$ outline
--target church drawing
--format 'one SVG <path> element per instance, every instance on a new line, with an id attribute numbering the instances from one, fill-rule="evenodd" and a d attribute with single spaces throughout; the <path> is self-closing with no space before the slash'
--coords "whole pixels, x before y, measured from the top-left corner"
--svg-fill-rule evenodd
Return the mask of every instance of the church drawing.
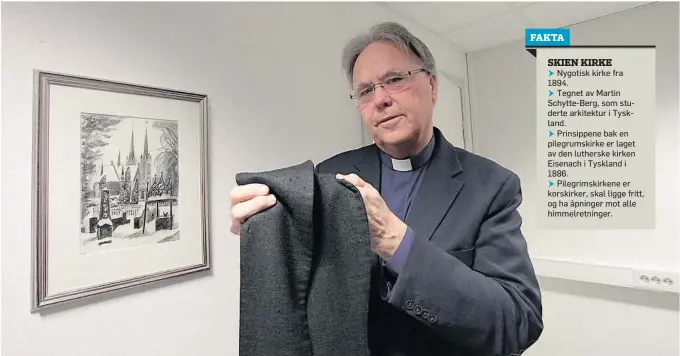
<path id="1" fill-rule="evenodd" d="M 101 164 L 99 176 L 92 184 L 92 189 L 95 197 L 100 197 L 101 191 L 100 178 L 105 175 L 107 179 L 107 184 L 111 195 L 117 196 L 121 203 L 135 203 L 146 200 L 146 190 L 142 189 L 148 183 L 152 182 L 153 177 L 152 164 L 152 158 L 148 146 L 148 128 L 145 131 L 143 152 L 138 158 L 135 153 L 134 131 L 131 132 L 130 146 L 129 152 L 124 161 L 121 161 L 121 154 L 119 149 L 118 157 L 116 162 L 112 161 Z"/>
<path id="2" fill-rule="evenodd" d="M 84 113 L 82 117 L 81 178 L 82 182 L 81 197 L 82 210 L 81 233 L 83 254 L 106 249 L 119 248 L 179 240 L 178 196 L 179 180 L 177 123 L 172 121 L 144 119 Z M 138 132 L 143 126 L 143 142 L 139 151 Z"/>

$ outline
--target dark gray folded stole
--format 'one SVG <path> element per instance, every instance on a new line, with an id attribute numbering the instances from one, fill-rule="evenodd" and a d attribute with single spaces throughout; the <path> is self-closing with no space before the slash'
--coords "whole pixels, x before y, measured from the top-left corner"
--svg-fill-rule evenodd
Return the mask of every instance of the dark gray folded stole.
<path id="1" fill-rule="evenodd" d="M 276 205 L 246 220 L 241 229 L 240 341 L 240 356 L 292 355 L 297 356 L 356 356 L 369 355 L 367 336 L 370 283 L 371 250 L 368 223 L 362 198 L 357 189 L 347 182 L 339 181 L 331 174 L 316 174 L 311 160 L 298 165 L 266 172 L 236 174 L 236 184 L 261 183 L 267 185 L 277 198 Z"/>

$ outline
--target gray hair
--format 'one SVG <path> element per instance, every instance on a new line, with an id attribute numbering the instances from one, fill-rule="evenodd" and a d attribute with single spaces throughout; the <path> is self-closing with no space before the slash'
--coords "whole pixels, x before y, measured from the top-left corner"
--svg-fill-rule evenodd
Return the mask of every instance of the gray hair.
<path id="1" fill-rule="evenodd" d="M 344 72 L 351 85 L 353 76 L 354 66 L 359 56 L 366 47 L 375 42 L 390 41 L 396 45 L 405 52 L 410 51 L 414 53 L 420 60 L 424 69 L 426 69 L 431 75 L 436 76 L 436 69 L 434 57 L 425 43 L 400 24 L 392 22 L 384 22 L 373 26 L 367 33 L 358 36 L 349 41 L 342 52 L 342 64 Z"/>

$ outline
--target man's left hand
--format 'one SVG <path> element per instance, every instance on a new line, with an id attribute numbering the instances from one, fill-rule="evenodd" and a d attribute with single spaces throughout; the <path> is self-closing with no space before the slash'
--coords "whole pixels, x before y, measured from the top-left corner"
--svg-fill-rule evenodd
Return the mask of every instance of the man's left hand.
<path id="1" fill-rule="evenodd" d="M 371 185 L 363 180 L 355 174 L 344 175 L 338 174 L 336 178 L 346 180 L 357 188 L 362 196 L 368 219 L 369 225 L 371 244 L 371 249 L 377 254 L 385 260 L 389 260 L 395 252 L 407 230 L 407 225 L 396 216 L 389 208 L 377 190 Z"/>

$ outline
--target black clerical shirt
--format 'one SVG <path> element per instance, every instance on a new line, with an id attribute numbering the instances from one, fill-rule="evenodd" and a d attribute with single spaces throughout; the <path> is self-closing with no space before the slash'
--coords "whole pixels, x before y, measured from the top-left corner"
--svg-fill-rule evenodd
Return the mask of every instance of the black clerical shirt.
<path id="1" fill-rule="evenodd" d="M 392 212 L 403 221 L 405 221 L 412 203 L 423 178 L 434 149 L 434 135 L 426 147 L 417 155 L 408 159 L 398 160 L 392 158 L 382 151 L 380 153 L 382 163 L 380 192 L 382 197 Z M 414 237 L 414 230 L 409 226 L 405 235 L 394 255 L 387 261 L 385 265 L 390 272 L 396 276 L 399 274 L 404 264 Z"/>

